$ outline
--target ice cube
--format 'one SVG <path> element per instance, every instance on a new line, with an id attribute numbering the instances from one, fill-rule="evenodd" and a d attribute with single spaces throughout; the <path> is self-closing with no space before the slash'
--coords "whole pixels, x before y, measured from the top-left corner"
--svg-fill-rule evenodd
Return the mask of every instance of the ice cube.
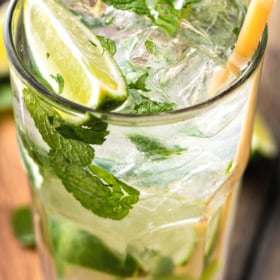
<path id="1" fill-rule="evenodd" d="M 129 55 L 130 63 L 140 66 L 151 67 L 157 69 L 164 67 L 168 65 L 176 63 L 182 60 L 185 56 L 186 51 L 188 50 L 189 46 L 187 43 L 188 42 L 180 41 L 176 38 L 173 38 L 159 27 L 152 27 L 144 30 L 137 34 L 137 42 L 134 46 Z"/>

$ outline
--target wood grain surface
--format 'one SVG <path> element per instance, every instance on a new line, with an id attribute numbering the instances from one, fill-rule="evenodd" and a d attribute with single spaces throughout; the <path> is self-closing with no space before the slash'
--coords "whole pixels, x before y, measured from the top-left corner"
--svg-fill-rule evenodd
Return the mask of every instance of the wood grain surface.
<path id="1" fill-rule="evenodd" d="M 279 190 L 280 186 L 278 177 L 280 172 L 277 159 L 250 169 L 245 176 L 244 185 L 240 196 L 236 222 L 233 233 L 227 273 L 225 280 L 280 280 L 280 199 Z M 11 231 L 10 222 L 11 211 L 18 206 L 31 203 L 26 176 L 20 162 L 16 139 L 15 125 L 11 114 L 1 114 L 0 119 L 0 280 L 42 280 L 37 253 L 23 248 L 15 240 Z M 280 0 L 270 19 L 269 43 L 260 86 L 259 109 L 270 125 L 279 145 L 280 143 L 280 51 L 280 37 L 279 33 L 280 21 Z"/>

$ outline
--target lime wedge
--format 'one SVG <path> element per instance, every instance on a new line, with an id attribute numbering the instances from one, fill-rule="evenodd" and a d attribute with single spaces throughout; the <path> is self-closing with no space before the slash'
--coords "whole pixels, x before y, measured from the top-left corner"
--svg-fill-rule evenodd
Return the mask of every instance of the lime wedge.
<path id="1" fill-rule="evenodd" d="M 7 76 L 8 76 L 8 61 L 5 48 L 4 43 L 3 31 L 5 14 L 7 9 L 8 4 L 6 3 L 0 6 L 0 77 Z"/>
<path id="2" fill-rule="evenodd" d="M 102 47 L 98 39 L 79 19 L 63 6 L 56 1 L 46 0 L 26 0 L 24 10 L 24 23 L 28 47 L 34 63 L 40 76 L 49 84 L 53 91 L 65 98 L 77 103 L 96 109 L 112 109 L 122 104 L 127 99 L 127 90 L 125 81 L 119 69 L 114 60 L 107 50 Z"/>
<path id="3" fill-rule="evenodd" d="M 277 146 L 272 134 L 269 128 L 259 113 L 257 113 L 256 116 L 254 124 L 252 143 L 252 156 L 258 155 L 267 158 L 273 158 L 277 155 L 278 151 L 277 150 Z"/>

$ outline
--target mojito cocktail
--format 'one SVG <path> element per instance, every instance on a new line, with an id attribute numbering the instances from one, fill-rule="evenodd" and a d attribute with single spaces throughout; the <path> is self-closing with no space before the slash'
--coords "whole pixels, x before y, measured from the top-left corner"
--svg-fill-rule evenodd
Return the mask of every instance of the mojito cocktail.
<path id="1" fill-rule="evenodd" d="M 31 184 L 37 241 L 45 279 L 80 280 L 154 279 L 159 280 L 222 280 L 225 264 L 227 244 L 240 180 L 247 163 L 259 74 L 266 41 L 265 36 L 251 62 L 238 73 L 233 73 L 216 94 L 209 90 L 215 72 L 226 64 L 234 46 L 247 9 L 245 0 L 208 0 L 186 1 L 155 0 L 120 1 L 114 0 L 92 1 L 19 0 L 12 2 L 6 28 L 6 43 L 11 63 L 11 76 L 14 93 L 14 107 L 20 150 Z"/>

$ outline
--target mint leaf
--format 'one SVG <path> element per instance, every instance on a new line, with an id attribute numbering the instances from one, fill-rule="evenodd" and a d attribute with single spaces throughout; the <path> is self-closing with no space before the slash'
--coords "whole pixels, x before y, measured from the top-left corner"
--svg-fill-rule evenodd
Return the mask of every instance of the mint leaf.
<path id="1" fill-rule="evenodd" d="M 236 27 L 233 29 L 233 33 L 237 36 L 239 36 L 240 30 L 241 32 L 241 27 Z"/>
<path id="2" fill-rule="evenodd" d="M 158 16 L 153 19 L 154 24 L 158 26 L 169 33 L 171 35 L 175 35 L 178 25 L 181 12 L 181 10 L 179 10 L 175 9 L 173 5 L 174 5 L 173 1 L 163 0 L 158 0 L 154 8 L 155 10 L 158 14 Z"/>
<path id="3" fill-rule="evenodd" d="M 128 137 L 131 142 L 135 144 L 136 148 L 141 152 L 147 157 L 152 159 L 153 160 L 162 160 L 166 159 L 170 156 L 175 155 L 180 155 L 182 152 L 188 150 L 185 148 L 180 148 L 182 147 L 176 145 L 171 147 L 168 147 L 163 144 L 158 140 L 157 139 L 142 135 L 138 134 L 132 134 L 134 135 L 129 135 Z"/>
<path id="4" fill-rule="evenodd" d="M 82 142 L 70 139 L 66 139 L 56 131 L 56 127 L 63 121 L 57 112 L 52 109 L 51 107 L 44 103 L 33 93 L 29 90 L 25 89 L 24 92 L 24 98 L 25 104 L 33 119 L 35 124 L 44 140 L 51 148 L 60 152 L 64 159 L 71 163 L 76 164 L 80 166 L 85 166 L 91 163 L 94 157 L 94 150 L 88 145 Z"/>
<path id="5" fill-rule="evenodd" d="M 48 154 L 49 164 L 60 179 L 67 190 L 87 209 L 91 211 L 98 216 L 117 220 L 125 217 L 133 206 L 139 199 L 139 191 L 138 191 L 122 182 L 106 171 L 91 165 L 94 158 L 94 149 L 86 143 L 101 144 L 105 141 L 105 137 L 108 133 L 107 128 L 107 124 L 93 117 L 80 124 L 67 124 L 63 118 L 49 105 L 41 100 L 32 90 L 24 89 L 24 98 L 25 104 L 32 118 L 44 141 L 49 145 L 50 149 Z M 37 154 L 34 160 L 38 160 Z M 35 154 L 30 153 L 30 157 Z"/>
<path id="6" fill-rule="evenodd" d="M 147 91 L 145 92 L 149 91 L 146 87 L 146 82 L 148 75 L 148 73 L 145 73 L 143 74 L 139 77 L 135 83 L 131 83 L 127 86 L 131 89 L 135 89 L 138 90 Z"/>
<path id="7" fill-rule="evenodd" d="M 55 127 L 56 127 L 55 123 L 59 121 L 60 118 L 57 112 L 51 110 L 45 106 L 43 104 L 35 95 L 30 94 L 30 91 L 24 89 L 24 100 L 27 108 L 33 118 L 36 126 L 41 134 L 42 137 L 49 146 L 54 150 L 58 150 L 61 154 L 68 162 L 76 164 L 80 166 L 84 166 L 90 164 L 94 156 L 94 151 L 91 147 L 84 143 L 79 141 L 72 140 L 66 139 L 58 133 L 56 131 Z"/>
<path id="8" fill-rule="evenodd" d="M 150 10 L 147 5 L 146 0 L 132 0 L 134 1 L 128 0 L 103 0 L 103 2 L 109 5 L 111 5 L 116 9 L 131 11 L 139 15 L 145 15 L 150 16 Z"/>
<path id="9" fill-rule="evenodd" d="M 92 165 L 85 169 L 73 164 L 69 164 L 60 154 L 59 152 L 51 151 L 50 154 L 50 158 L 53 166 L 56 167 L 55 172 L 62 181 L 68 192 L 72 193 L 73 195 L 83 206 L 99 216 L 116 220 L 120 220 L 127 215 L 132 207 L 138 200 L 139 192 L 115 178 L 114 176 L 102 169 Z"/>
<path id="10" fill-rule="evenodd" d="M 182 7 L 185 8 L 190 5 L 193 4 L 195 4 L 200 2 L 203 0 L 184 0 L 183 3 Z"/>
<path id="11" fill-rule="evenodd" d="M 140 277 L 146 274 L 142 267 L 133 256 L 129 255 L 129 254 L 121 258 L 106 246 L 106 244 L 99 238 L 83 230 L 79 229 L 70 222 L 66 222 L 57 218 L 50 221 L 50 225 L 53 249 L 53 253 L 57 262 L 62 260 L 65 262 L 76 265 L 92 269 L 116 276 L 125 277 Z M 58 267 L 59 263 L 57 263 Z"/>
<path id="12" fill-rule="evenodd" d="M 233 166 L 233 161 L 229 161 L 231 162 L 229 163 L 227 168 L 226 171 L 226 175 L 228 175 L 230 173 Z"/>
<path id="13" fill-rule="evenodd" d="M 106 139 L 105 137 L 110 133 L 106 130 L 108 125 L 97 118 L 93 116 L 91 116 L 88 120 L 81 124 L 70 124 L 65 122 L 59 125 L 56 129 L 64 138 L 76 140 L 81 141 L 88 144 L 94 144 L 99 145 L 103 144 Z"/>
<path id="14" fill-rule="evenodd" d="M 58 94 L 62 94 L 64 87 L 64 78 L 59 74 L 55 75 L 50 75 L 51 77 L 52 78 L 57 82 L 58 86 Z"/>
<path id="15" fill-rule="evenodd" d="M 137 203 L 139 194 L 138 190 L 132 188 L 126 184 L 120 181 L 110 173 L 99 167 L 94 165 L 89 165 L 89 170 L 96 176 L 100 177 L 109 187 L 117 189 L 115 190 L 116 194 L 120 194 L 119 198 L 120 200 L 123 204 L 127 204 L 127 208 L 128 207 L 132 204 L 133 204 Z"/>
<path id="16" fill-rule="evenodd" d="M 101 44 L 101 46 L 109 52 L 111 56 L 114 56 L 116 52 L 117 49 L 116 44 L 113 40 L 107 37 L 101 36 L 97 36 L 97 37 Z"/>
<path id="17" fill-rule="evenodd" d="M 115 20 L 115 16 L 110 17 L 112 18 L 107 19 L 105 23 L 107 24 L 105 25 L 109 25 L 108 26 L 113 24 L 114 20 Z"/>
<path id="18" fill-rule="evenodd" d="M 175 109 L 176 105 L 175 103 L 163 102 L 154 101 L 145 96 L 141 95 L 142 101 L 134 107 L 133 113 L 140 114 L 144 114 L 155 113 L 171 111 Z"/>
<path id="19" fill-rule="evenodd" d="M 13 231 L 14 234 L 16 238 L 24 247 L 33 248 L 35 245 L 35 238 L 33 228 L 32 212 L 29 206 L 24 206 L 16 209 L 12 212 L 11 223 Z"/>
<path id="20" fill-rule="evenodd" d="M 192 4 L 199 2 L 203 0 L 186 0 L 182 2 L 180 7 L 178 7 L 178 0 L 153 0 L 155 1 L 137 0 L 132 1 L 130 0 L 103 0 L 104 3 L 111 5 L 116 9 L 124 10 L 133 12 L 139 15 L 144 15 L 150 18 L 153 24 L 158 26 L 167 32 L 171 35 L 173 35 L 176 33 L 179 21 L 180 21 L 185 9 L 186 9 Z"/>
<path id="21" fill-rule="evenodd" d="M 155 55 L 157 54 L 158 50 L 157 46 L 156 45 L 153 41 L 149 40 L 146 40 L 144 44 L 145 44 L 145 47 L 148 52 L 149 53 Z"/>

